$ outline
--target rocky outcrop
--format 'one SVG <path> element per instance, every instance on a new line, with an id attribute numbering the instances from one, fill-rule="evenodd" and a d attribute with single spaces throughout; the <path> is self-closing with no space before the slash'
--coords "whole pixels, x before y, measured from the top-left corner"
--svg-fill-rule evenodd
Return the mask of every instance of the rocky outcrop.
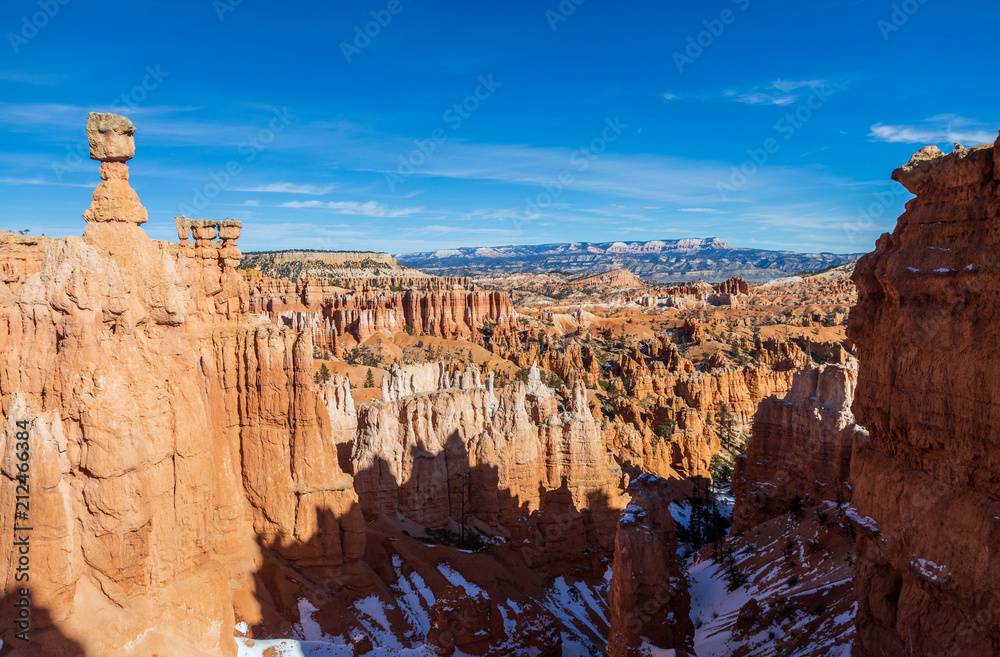
<path id="1" fill-rule="evenodd" d="M 846 366 L 824 365 L 796 373 L 790 390 L 784 398 L 771 397 L 761 402 L 754 417 L 752 433 L 744 456 L 737 459 L 733 477 L 735 503 L 732 532 L 737 534 L 786 512 L 796 496 L 804 506 L 813 506 L 825 500 L 849 503 L 851 498 L 850 467 L 853 450 L 867 440 L 867 433 L 856 424 L 850 409 L 857 378 L 857 362 L 852 360 Z"/>
<path id="2" fill-rule="evenodd" d="M 582 288 L 591 287 L 599 287 L 605 289 L 617 289 L 640 288 L 645 287 L 645 284 L 629 270 L 625 268 L 620 268 L 598 274 L 587 276 L 581 278 L 573 279 L 569 284 L 574 287 Z"/>
<path id="3" fill-rule="evenodd" d="M 157 654 L 163 657 L 233 655 L 234 598 L 253 585 L 254 574 L 271 558 L 304 571 L 329 590 L 364 583 L 368 576 L 360 561 L 365 547 L 364 525 L 350 477 L 339 468 L 326 404 L 312 387 L 312 346 L 309 334 L 299 335 L 249 316 L 246 286 L 235 271 L 237 222 L 195 226 L 196 246 L 151 241 L 138 224 L 146 217 L 126 177 L 133 129 L 125 117 L 92 117 L 87 123 L 93 158 L 101 160 L 102 181 L 94 195 L 83 237 L 4 239 L 0 248 L 3 273 L 0 339 L 0 407 L 4 431 L 0 503 L 13 511 L 19 483 L 16 441 L 29 444 L 30 538 L 32 622 L 30 645 L 12 639 L 11 605 L 0 610 L 4 644 L 19 655 Z M 2 551 L 0 577 L 5 595 L 19 589 L 15 551 Z M 0 538 L 8 546 L 25 534 L 5 521 Z M 223 243 L 211 242 L 217 227 Z"/>
<path id="4" fill-rule="evenodd" d="M 636 657 L 674 650 L 676 655 L 685 655 L 694 648 L 694 627 L 690 618 L 691 605 L 686 582 L 676 560 L 677 544 L 674 521 L 670 512 L 671 490 L 666 480 L 644 474 L 631 483 L 628 490 L 632 497 L 626 509 L 621 515 L 617 531 L 609 594 L 610 628 L 607 650 L 609 657 Z"/>
<path id="5" fill-rule="evenodd" d="M 711 369 L 699 371 L 692 361 L 680 355 L 678 347 L 664 338 L 646 342 L 622 355 L 618 362 L 619 374 L 630 395 L 618 397 L 614 402 L 612 431 L 605 433 L 611 449 L 644 471 L 667 477 L 675 471 L 690 476 L 706 476 L 711 458 L 720 448 L 717 432 L 709 422 L 708 417 L 718 418 L 723 409 L 732 416 L 735 428 L 741 431 L 749 427 L 759 402 L 766 397 L 776 394 L 782 395 L 789 389 L 794 372 L 790 369 L 773 369 L 769 367 L 739 366 L 717 359 Z M 694 337 L 705 330 L 696 320 L 685 324 Z M 632 425 L 637 431 L 625 431 L 613 425 L 619 422 Z M 643 454 L 642 462 L 633 461 L 634 455 Z"/>
<path id="6" fill-rule="evenodd" d="M 426 527 L 444 527 L 467 516 L 476 518 L 495 534 L 510 537 L 530 565 L 539 566 L 559 562 L 592 574 L 600 572 L 600 555 L 610 556 L 615 532 L 614 517 L 620 507 L 620 471 L 605 452 L 600 426 L 586 406 L 586 390 L 579 383 L 564 402 L 567 410 L 560 412 L 556 393 L 531 376 L 528 385 L 513 382 L 496 396 L 491 388 L 473 385 L 449 388 L 371 403 L 359 409 L 359 432 L 352 459 L 356 487 L 366 516 L 400 514 Z"/>
<path id="7" fill-rule="evenodd" d="M 857 344 L 860 368 L 853 412 L 872 438 L 852 459 L 854 503 L 869 529 L 858 537 L 859 559 L 854 589 L 859 593 L 855 657 L 957 655 L 977 657 L 1000 654 L 1000 558 L 995 548 L 1000 538 L 1000 439 L 997 431 L 1000 351 L 997 346 L 996 252 L 1000 242 L 996 228 L 1000 216 L 998 147 L 980 146 L 943 155 L 934 146 L 922 150 L 892 176 L 915 195 L 892 233 L 879 237 L 875 251 L 859 260 L 853 277 L 858 289 L 858 305 L 851 311 L 848 335 Z"/>
<path id="8" fill-rule="evenodd" d="M 749 295 L 749 284 L 741 277 L 733 277 L 714 286 L 716 292 L 720 294 L 739 295 Z"/>
<path id="9" fill-rule="evenodd" d="M 451 288 L 431 291 L 410 290 L 400 291 L 369 289 L 356 292 L 337 292 L 317 283 L 307 282 L 300 284 L 285 283 L 278 285 L 260 283 L 251 288 L 251 311 L 266 314 L 273 322 L 299 330 L 310 330 L 318 346 L 335 349 L 344 336 L 350 335 L 353 342 L 363 342 L 378 332 L 388 334 L 405 331 L 415 335 L 433 335 L 445 338 L 476 338 L 482 328 L 501 331 L 514 329 L 517 315 L 512 306 L 509 292 L 490 292 Z"/>

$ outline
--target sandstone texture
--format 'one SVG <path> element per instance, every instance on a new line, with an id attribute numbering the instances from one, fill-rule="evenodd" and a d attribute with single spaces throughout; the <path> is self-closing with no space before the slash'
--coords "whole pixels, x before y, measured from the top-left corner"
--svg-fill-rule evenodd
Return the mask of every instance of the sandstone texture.
<path id="1" fill-rule="evenodd" d="M 602 573 L 601 559 L 611 557 L 617 514 L 625 503 L 620 493 L 621 471 L 605 450 L 600 424 L 592 415 L 586 403 L 586 392 L 581 382 L 561 400 L 537 378 L 537 369 L 526 385 L 516 381 L 496 394 L 489 379 L 483 386 L 473 365 L 447 386 L 428 392 L 402 382 L 420 379 L 422 368 L 409 366 L 395 370 L 380 400 L 359 408 L 358 433 L 351 462 L 362 509 L 367 516 L 399 514 L 423 526 L 445 528 L 465 517 L 468 525 L 477 520 L 487 532 L 510 538 L 528 564 L 541 568 L 553 565 L 591 575 Z"/>
<path id="2" fill-rule="evenodd" d="M 586 276 L 572 280 L 570 284 L 576 287 L 595 287 L 615 289 L 634 288 L 640 288 L 646 285 L 629 270 L 624 268 L 620 268 L 599 274 Z"/>
<path id="3" fill-rule="evenodd" d="M 488 326 L 502 330 L 512 327 L 517 316 L 511 304 L 509 293 L 476 291 L 454 286 L 439 289 L 394 291 L 390 289 L 363 288 L 357 291 L 336 290 L 312 280 L 295 283 L 260 279 L 251 283 L 251 311 L 266 313 L 275 323 L 313 332 L 315 344 L 336 350 L 344 348 L 343 336 L 350 336 L 352 344 L 366 341 L 378 332 L 389 337 L 394 332 L 406 331 L 414 335 L 433 335 L 445 338 L 476 338 L 480 328 Z"/>
<path id="4" fill-rule="evenodd" d="M 617 531 L 609 594 L 610 628 L 607 648 L 609 657 L 639 657 L 670 649 L 680 656 L 693 649 L 694 627 L 690 619 L 690 600 L 685 579 L 677 563 L 677 541 L 674 522 L 670 512 L 671 490 L 666 480 L 648 475 L 642 475 L 630 484 L 628 491 L 632 496 L 629 505 L 621 515 Z"/>
<path id="5" fill-rule="evenodd" d="M 860 298 L 850 317 L 849 336 L 857 344 L 860 368 L 853 410 L 858 421 L 870 431 L 870 441 L 852 460 L 854 503 L 870 530 L 859 535 L 856 586 L 858 598 L 856 657 L 896 655 L 985 657 L 1000 654 L 1000 559 L 995 548 L 1000 539 L 1000 413 L 996 372 L 1000 366 L 997 315 L 998 276 L 995 265 L 1000 221 L 998 149 L 987 145 L 943 154 L 933 146 L 922 150 L 892 176 L 915 195 L 891 234 L 880 236 L 874 252 L 859 260 L 854 276 Z"/>
<path id="6" fill-rule="evenodd" d="M 134 157 L 135 153 L 135 144 L 134 139 L 135 127 L 127 117 L 114 114 L 104 113 L 90 113 L 86 126 L 91 158 L 103 162 L 125 162 Z"/>
<path id="7" fill-rule="evenodd" d="M 867 432 L 857 425 L 850 409 L 857 380 L 857 362 L 853 358 L 847 365 L 823 365 L 796 373 L 791 388 L 784 398 L 770 397 L 758 406 L 745 456 L 738 458 L 733 475 L 733 493 L 736 500 L 732 532 L 740 533 L 771 518 L 784 514 L 796 496 L 803 506 L 814 506 L 822 501 L 850 502 L 851 498 L 850 475 L 851 457 L 856 446 L 863 446 L 868 438 Z"/>
<path id="8" fill-rule="evenodd" d="M 14 444 L 18 421 L 27 426 L 30 446 L 32 627 L 30 644 L 21 649 L 12 636 L 11 604 L 0 610 L 4 644 L 18 655 L 159 655 L 163 657 L 236 655 L 233 636 L 235 598 L 254 586 L 255 575 L 270 559 L 304 570 L 331 589 L 363 583 L 370 577 L 360 564 L 365 545 L 364 524 L 350 477 L 339 468 L 327 406 L 312 385 L 312 345 L 309 333 L 297 334 L 249 315 L 246 285 L 227 261 L 238 225 L 221 225 L 223 244 L 211 242 L 205 225 L 197 248 L 152 241 L 136 223 L 138 200 L 127 186 L 127 165 L 111 159 L 131 155 L 120 140 L 130 136 L 128 121 L 97 120 L 95 153 L 103 158 L 102 179 L 83 237 L 4 239 L 0 247 L 3 276 L 0 332 L 0 405 L 5 429 L 0 482 L 0 505 L 14 510 L 18 470 Z M 3 550 L 0 565 L 6 595 L 16 590 L 14 552 Z M 13 523 L 3 522 L 0 539 L 8 546 L 16 539 Z"/>

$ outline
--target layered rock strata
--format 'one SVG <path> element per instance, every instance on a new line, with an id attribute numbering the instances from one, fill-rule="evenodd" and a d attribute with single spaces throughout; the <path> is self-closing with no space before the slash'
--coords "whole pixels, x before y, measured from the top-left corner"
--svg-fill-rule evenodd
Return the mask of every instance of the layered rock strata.
<path id="1" fill-rule="evenodd" d="M 771 397 L 761 402 L 754 418 L 752 432 L 745 455 L 737 459 L 733 476 L 734 512 L 732 532 L 739 533 L 786 512 L 796 496 L 803 506 L 813 506 L 825 500 L 843 503 L 851 500 L 850 467 L 853 450 L 867 441 L 867 432 L 857 425 L 850 409 L 857 380 L 857 362 L 852 359 L 846 366 L 824 365 L 796 373 L 791 388 L 784 398 Z"/>
<path id="2" fill-rule="evenodd" d="M 4 239 L 0 249 L 3 273 L 0 333 L 0 411 L 4 428 L 0 505 L 13 510 L 18 488 L 17 432 L 27 431 L 30 489 L 32 642 L 23 644 L 6 632 L 14 627 L 8 603 L 0 612 L 4 644 L 21 655 L 142 654 L 166 657 L 233 655 L 234 596 L 253 586 L 254 574 L 272 557 L 292 567 L 309 569 L 315 581 L 331 588 L 365 583 L 369 576 L 360 561 L 364 551 L 364 525 L 351 478 L 339 469 L 326 403 L 312 388 L 312 345 L 309 334 L 298 335 L 249 315 L 246 286 L 235 271 L 237 222 L 194 227 L 197 244 L 185 247 L 151 240 L 139 226 L 147 215 L 128 184 L 126 161 L 134 152 L 131 122 L 121 117 L 92 115 L 87 124 L 92 156 L 103 163 L 83 237 Z M 0 580 L 6 595 L 20 590 L 14 552 L 5 549 L 0 557 Z M 22 535 L 7 521 L 0 528 L 0 540 L 9 546 Z M 222 243 L 211 242 L 216 226 L 222 231 Z"/>
<path id="3" fill-rule="evenodd" d="M 892 176 L 914 194 L 892 233 L 880 236 L 873 252 L 859 260 L 853 277 L 858 289 L 858 304 L 850 314 L 849 335 L 858 346 L 860 369 L 853 413 L 871 434 L 870 442 L 853 457 L 854 505 L 870 529 L 859 537 L 856 588 L 858 599 L 856 657 L 957 655 L 979 657 L 1000 654 L 1000 506 L 1000 387 L 995 376 L 1000 364 L 996 290 L 1000 287 L 995 261 L 1000 221 L 1000 147 L 987 145 L 943 154 L 935 147 L 924 148 Z"/>
<path id="4" fill-rule="evenodd" d="M 405 331 L 415 335 L 433 335 L 445 338 L 476 338 L 483 327 L 502 331 L 514 328 L 517 316 L 512 306 L 509 293 L 477 291 L 454 287 L 424 291 L 415 289 L 400 291 L 369 289 L 353 292 L 334 291 L 325 286 L 305 283 L 280 294 L 281 285 L 267 289 L 262 285 L 253 288 L 251 307 L 252 312 L 264 313 L 276 323 L 298 330 L 311 330 L 317 345 L 333 349 L 349 334 L 354 342 L 364 342 L 378 332 L 388 334 Z"/>
<path id="5" fill-rule="evenodd" d="M 385 400 L 359 407 L 357 440 L 352 459 L 356 487 L 366 516 L 399 514 L 424 526 L 445 527 L 456 521 L 475 519 L 491 532 L 510 538 L 531 566 L 568 562 L 589 574 L 600 573 L 601 557 L 609 557 L 613 548 L 616 514 L 623 504 L 620 493 L 621 472 L 605 451 L 600 424 L 590 413 L 583 384 L 577 384 L 562 402 L 539 380 L 536 369 L 526 385 L 516 381 L 496 394 L 490 385 L 478 384 L 471 365 L 460 383 L 448 388 L 399 397 L 393 382 Z"/>

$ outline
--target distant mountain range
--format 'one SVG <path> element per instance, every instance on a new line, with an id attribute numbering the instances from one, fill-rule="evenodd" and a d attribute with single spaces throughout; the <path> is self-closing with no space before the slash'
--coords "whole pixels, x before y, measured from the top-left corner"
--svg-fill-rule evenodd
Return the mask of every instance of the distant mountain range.
<path id="1" fill-rule="evenodd" d="M 803 253 L 742 248 L 735 248 L 716 238 L 690 238 L 678 240 L 657 240 L 642 242 L 573 243 L 490 247 L 473 247 L 396 255 L 399 264 L 437 275 L 464 276 L 499 273 L 539 273 L 558 272 L 567 274 L 598 273 L 626 267 L 643 280 L 662 282 L 683 282 L 701 279 L 715 283 L 738 275 L 752 282 L 761 282 L 806 271 L 814 271 L 854 261 L 865 254 Z"/>

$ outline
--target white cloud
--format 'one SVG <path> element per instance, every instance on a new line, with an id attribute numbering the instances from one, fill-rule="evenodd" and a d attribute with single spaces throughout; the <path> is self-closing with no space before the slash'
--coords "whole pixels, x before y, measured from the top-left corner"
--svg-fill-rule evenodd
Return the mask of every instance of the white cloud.
<path id="1" fill-rule="evenodd" d="M 314 195 L 323 195 L 328 193 L 334 189 L 336 185 L 331 184 L 323 186 L 305 185 L 301 185 L 288 182 L 282 182 L 255 186 L 246 188 L 237 188 L 232 191 L 270 193 L 284 193 Z"/>
<path id="2" fill-rule="evenodd" d="M 375 201 L 359 202 L 350 201 L 324 202 L 313 200 L 311 201 L 294 201 L 282 203 L 279 207 L 300 209 L 305 208 L 310 208 L 330 210 L 337 214 L 366 216 L 373 217 L 405 217 L 420 212 L 423 208 L 404 208 L 392 209 L 384 204 Z"/>
<path id="3" fill-rule="evenodd" d="M 822 89 L 828 87 L 829 83 L 823 80 L 815 80 L 793 81 L 777 79 L 768 86 L 742 93 L 729 91 L 724 92 L 724 96 L 731 97 L 738 102 L 746 104 L 758 104 L 783 106 L 797 102 L 801 94 L 796 92 L 808 93 L 815 89 Z"/>
<path id="4" fill-rule="evenodd" d="M 689 208 L 679 208 L 679 211 L 684 212 L 704 213 L 709 214 L 722 214 L 722 212 L 714 208 L 691 207 Z"/>
<path id="5" fill-rule="evenodd" d="M 672 100 L 680 98 L 711 102 L 722 100 L 752 105 L 770 105 L 783 106 L 795 103 L 816 89 L 837 90 L 840 86 L 825 80 L 786 80 L 778 79 L 765 85 L 758 85 L 746 90 L 726 89 L 721 91 L 709 91 L 681 96 L 670 92 L 662 93 L 663 99 Z"/>
<path id="6" fill-rule="evenodd" d="M 963 142 L 967 145 L 990 143 L 996 141 L 996 134 L 989 128 L 975 121 L 960 116 L 945 115 L 930 118 L 916 124 L 901 124 L 897 125 L 878 123 L 872 126 L 869 135 L 873 141 L 896 143 L 930 144 Z"/>

